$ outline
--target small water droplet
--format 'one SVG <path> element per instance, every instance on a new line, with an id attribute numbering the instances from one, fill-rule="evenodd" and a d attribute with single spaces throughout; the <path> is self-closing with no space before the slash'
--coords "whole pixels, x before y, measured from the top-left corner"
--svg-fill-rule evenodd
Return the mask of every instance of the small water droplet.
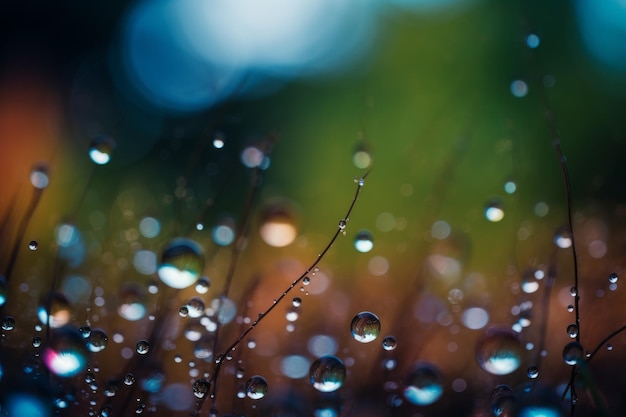
<path id="1" fill-rule="evenodd" d="M 136 380 L 135 376 L 131 373 L 128 373 L 124 376 L 123 380 L 124 384 L 128 386 L 130 386 L 134 384 Z"/>
<path id="2" fill-rule="evenodd" d="M 347 222 L 345 219 L 341 219 L 343 220 L 340 220 L 338 226 L 340 230 L 344 230 L 346 228 Z"/>
<path id="3" fill-rule="evenodd" d="M 611 273 L 609 276 L 608 281 L 609 279 L 609 283 L 613 284 L 617 283 L 618 279 L 618 274 L 616 273 Z"/>
<path id="4" fill-rule="evenodd" d="M 567 311 L 571 313 L 572 312 L 574 311 L 574 306 L 572 305 L 568 305 L 567 307 Z"/>
<path id="5" fill-rule="evenodd" d="M 292 301 L 292 305 L 295 307 L 300 307 L 302 304 L 302 299 L 299 297 L 294 297 Z"/>
<path id="6" fill-rule="evenodd" d="M 136 346 L 136 350 L 138 354 L 144 355 L 148 353 L 150 348 L 148 341 L 144 340 L 142 340 L 138 342 Z"/>
<path id="7" fill-rule="evenodd" d="M 576 324 L 569 324 L 567 328 L 567 332 L 570 338 L 576 338 L 578 335 L 578 328 Z"/>
<path id="8" fill-rule="evenodd" d="M 32 343 L 33 347 L 38 348 L 41 346 L 42 342 L 42 338 L 38 336 L 36 336 L 32 338 Z"/>
<path id="9" fill-rule="evenodd" d="M 304 277 L 302 282 L 305 286 L 310 284 L 310 279 L 307 275 L 307 277 Z"/>
<path id="10" fill-rule="evenodd" d="M 198 294 L 203 294 L 207 293 L 210 288 L 210 280 L 208 277 L 204 276 L 200 277 L 196 283 L 195 289 Z"/>
<path id="11" fill-rule="evenodd" d="M 383 339 L 382 344 L 383 350 L 390 351 L 394 350 L 397 346 L 397 342 L 394 336 L 387 336 Z"/>
<path id="12" fill-rule="evenodd" d="M 539 375 L 539 370 L 537 366 L 533 365 L 527 369 L 527 376 L 532 379 L 536 379 Z"/>
<path id="13" fill-rule="evenodd" d="M 572 296 L 576 296 L 578 295 L 578 291 L 576 287 L 571 287 L 570 290 L 570 295 Z"/>
<path id="14" fill-rule="evenodd" d="M 28 246 L 31 251 L 36 251 L 38 248 L 38 242 L 35 240 L 31 240 L 33 241 L 30 241 Z"/>

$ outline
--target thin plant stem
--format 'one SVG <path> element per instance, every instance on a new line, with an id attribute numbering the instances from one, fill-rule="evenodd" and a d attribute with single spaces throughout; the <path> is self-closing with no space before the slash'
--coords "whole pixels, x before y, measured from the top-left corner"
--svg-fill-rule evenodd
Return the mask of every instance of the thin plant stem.
<path id="1" fill-rule="evenodd" d="M 229 353 L 236 350 L 248 334 L 252 332 L 282 301 L 285 297 L 315 269 L 330 249 L 340 234 L 344 232 L 351 213 L 355 205 L 364 184 L 365 179 L 369 173 L 369 170 L 365 175 L 356 181 L 357 185 L 354 195 L 345 215 L 340 221 L 337 229 L 323 250 L 319 253 L 317 257 L 308 268 L 285 289 L 279 297 L 275 299 L 269 307 L 264 312 L 260 313 L 257 319 L 253 321 L 249 327 L 241 333 L 239 337 L 233 342 L 220 354 L 216 356 L 214 372 L 209 381 L 210 385 L 216 384 L 219 377 L 222 364 Z M 198 404 L 196 412 L 199 412 L 206 397 Z M 213 397 L 214 391 L 211 396 Z"/>

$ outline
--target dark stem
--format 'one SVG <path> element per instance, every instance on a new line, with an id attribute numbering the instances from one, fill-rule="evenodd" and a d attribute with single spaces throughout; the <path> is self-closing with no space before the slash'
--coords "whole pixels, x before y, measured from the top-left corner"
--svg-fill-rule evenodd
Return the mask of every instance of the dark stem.
<path id="1" fill-rule="evenodd" d="M 258 319 L 254 320 L 250 326 L 232 343 L 221 354 L 216 356 L 214 372 L 210 379 L 210 383 L 212 386 L 216 384 L 218 379 L 222 364 L 229 353 L 235 350 L 249 333 L 253 331 L 270 312 L 275 309 L 288 294 L 309 274 L 313 272 L 337 239 L 340 234 L 344 231 L 352 211 L 356 203 L 365 179 L 369 173 L 368 171 L 361 179 L 356 180 L 357 184 L 356 190 L 350 205 L 344 217 L 340 220 L 338 228 L 326 246 L 311 265 L 283 291 L 281 295 L 263 312 L 259 314 Z M 202 402 L 198 405 L 197 412 L 202 406 Z M 213 390 L 212 397 L 215 392 Z"/>
<path id="2" fill-rule="evenodd" d="M 42 193 L 42 189 L 35 188 L 28 207 L 24 216 L 23 216 L 17 231 L 16 239 L 12 248 L 5 276 L 8 282 L 9 281 L 19 253 L 19 250 L 22 244 L 24 235 L 29 223 L 41 197 Z"/>

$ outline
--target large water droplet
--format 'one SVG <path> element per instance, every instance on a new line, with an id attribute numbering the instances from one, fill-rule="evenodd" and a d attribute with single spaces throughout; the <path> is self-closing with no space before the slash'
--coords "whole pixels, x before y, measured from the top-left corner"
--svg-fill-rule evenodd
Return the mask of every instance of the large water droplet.
<path id="1" fill-rule="evenodd" d="M 504 384 L 500 384 L 492 392 L 490 396 L 490 405 L 494 417 L 505 417 L 513 414 L 515 407 L 515 397 L 513 389 L 509 386 Z"/>
<path id="2" fill-rule="evenodd" d="M 11 316 L 5 316 L 3 320 L 2 321 L 1 326 L 2 330 L 9 331 L 13 330 L 15 326 L 15 319 Z"/>
<path id="3" fill-rule="evenodd" d="M 572 366 L 585 359 L 584 358 L 583 349 L 581 344 L 577 342 L 571 342 L 564 346 L 563 353 L 562 352 L 564 362 L 568 365 Z"/>
<path id="4" fill-rule="evenodd" d="M 346 372 L 345 366 L 341 360 L 334 356 L 324 356 L 313 362 L 309 371 L 310 381 L 314 388 L 322 392 L 331 392 L 340 388 L 345 380 Z"/>
<path id="5" fill-rule="evenodd" d="M 265 378 L 259 375 L 255 375 L 248 379 L 245 389 L 246 395 L 250 398 L 255 400 L 263 398 L 267 394 L 268 388 L 268 384 Z"/>
<path id="6" fill-rule="evenodd" d="M 198 398 L 204 398 L 208 392 L 210 387 L 210 383 L 205 379 L 200 379 L 194 382 L 192 387 L 194 395 Z"/>
<path id="7" fill-rule="evenodd" d="M 360 230 L 355 237 L 354 245 L 357 251 L 364 253 L 371 251 L 374 245 L 372 236 L 370 232 L 366 230 Z"/>
<path id="8" fill-rule="evenodd" d="M 416 365 L 408 375 L 404 390 L 404 396 L 411 404 L 423 406 L 432 404 L 440 398 L 443 392 L 442 379 L 439 370 L 433 365 L 429 363 L 421 363 Z"/>
<path id="9" fill-rule="evenodd" d="M 173 288 L 180 289 L 187 288 L 197 281 L 204 267 L 204 260 L 203 251 L 200 245 L 194 241 L 186 238 L 176 238 L 169 242 L 162 250 L 160 263 L 158 269 L 159 278 L 167 285 Z"/>
<path id="10" fill-rule="evenodd" d="M 353 338 L 357 341 L 363 343 L 367 343 L 371 342 L 377 338 L 380 332 L 381 326 L 380 322 L 377 316 L 370 312 L 365 311 L 357 314 L 353 319 L 351 323 L 351 333 Z"/>
<path id="11" fill-rule="evenodd" d="M 185 306 L 187 311 L 187 315 L 192 318 L 198 318 L 204 314 L 205 306 L 204 302 L 201 298 L 197 297 L 192 297 L 188 302 L 186 306 Z"/>
<path id="12" fill-rule="evenodd" d="M 506 375 L 516 370 L 519 366 L 521 362 L 522 348 L 517 334 L 510 329 L 495 327 L 487 330 L 484 334 L 478 341 L 476 347 L 476 358 L 478 363 L 481 368 L 490 373 L 496 375 Z"/>

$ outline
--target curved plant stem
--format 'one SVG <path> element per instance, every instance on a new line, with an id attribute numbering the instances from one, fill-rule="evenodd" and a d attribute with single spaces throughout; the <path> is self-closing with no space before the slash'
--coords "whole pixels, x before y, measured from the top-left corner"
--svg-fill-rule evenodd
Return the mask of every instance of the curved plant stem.
<path id="1" fill-rule="evenodd" d="M 276 298 L 268 308 L 263 312 L 259 314 L 257 319 L 253 321 L 249 327 L 243 331 L 237 339 L 233 342 L 220 354 L 216 356 L 215 363 L 215 368 L 209 382 L 212 387 L 216 385 L 224 359 L 241 344 L 245 337 L 255 329 L 271 311 L 275 309 L 288 294 L 311 273 L 313 272 L 337 239 L 339 235 L 343 233 L 349 220 L 349 217 L 357 201 L 365 180 L 369 172 L 356 181 L 357 185 L 354 195 L 345 215 L 339 222 L 337 229 L 326 246 L 308 268 L 285 289 L 278 298 Z M 197 413 L 202 408 L 203 400 L 197 405 Z M 211 396 L 215 400 L 215 390 L 213 389 Z"/>

